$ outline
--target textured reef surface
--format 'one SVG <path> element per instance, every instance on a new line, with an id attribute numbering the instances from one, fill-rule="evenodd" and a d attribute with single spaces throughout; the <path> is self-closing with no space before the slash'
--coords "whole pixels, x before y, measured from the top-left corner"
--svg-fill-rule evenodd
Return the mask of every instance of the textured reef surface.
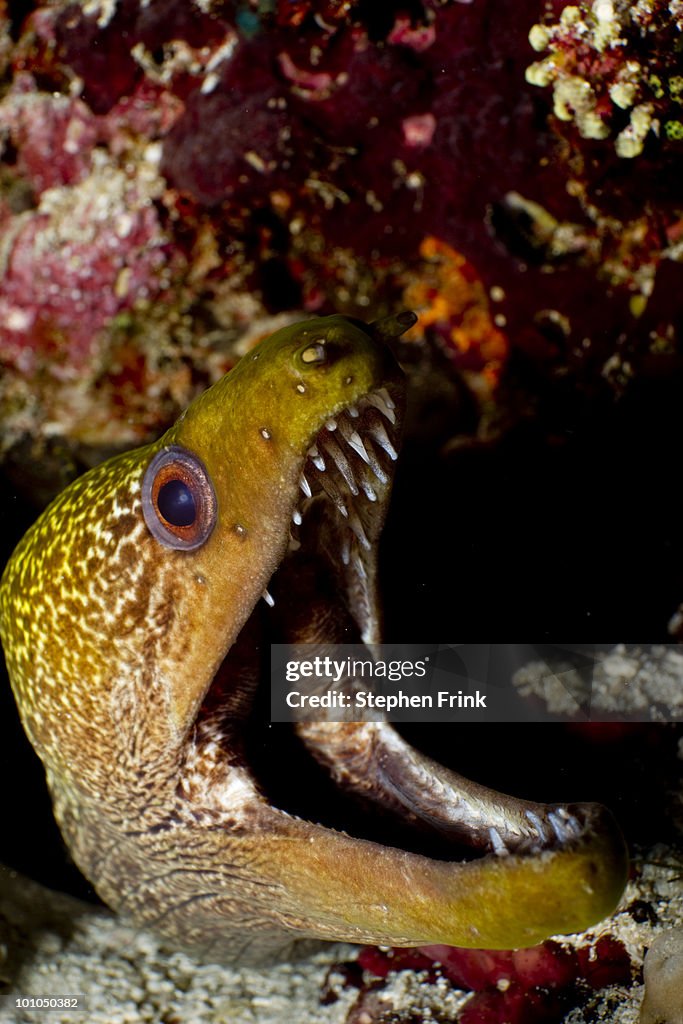
<path id="1" fill-rule="evenodd" d="M 368 321 L 407 307 L 419 312 L 418 324 L 397 347 L 410 387 L 407 441 L 386 538 L 387 627 L 399 640 L 485 628 L 503 639 L 524 628 L 663 642 L 682 626 L 683 540 L 677 482 L 683 411 L 683 4 L 678 0 L 495 3 L 491 0 L 88 0 L 25 4 L 0 1 L 0 472 L 12 498 L 4 544 L 8 550 L 41 505 L 89 464 L 159 435 L 196 393 L 218 378 L 261 337 L 305 315 L 338 312 Z M 35 908 L 49 897 L 4 881 L 1 925 L 18 957 L 0 968 L 21 989 L 46 984 L 55 961 L 74 986 L 102 997 L 90 1019 L 112 1022 L 111 999 L 129 993 L 120 1020 L 275 1021 L 293 1017 L 298 992 L 302 1019 L 348 1022 L 436 1020 L 474 1022 L 605 1021 L 635 1024 L 641 1003 L 643 954 L 654 937 L 681 922 L 680 818 L 642 789 L 621 807 L 642 850 L 627 907 L 606 930 L 527 958 L 464 958 L 440 951 L 407 954 L 331 952 L 310 970 L 283 967 L 254 1005 L 262 980 L 168 959 L 99 912 L 57 905 L 58 927 L 35 930 Z M 590 798 L 610 773 L 613 793 L 630 790 L 632 761 L 654 759 L 659 740 L 646 731 L 629 738 L 585 737 L 607 752 L 582 779 Z M 39 876 L 44 832 L 34 824 L 6 836 L 0 855 Z M 1 746 L 5 769 L 40 791 L 39 772 L 14 734 Z M 484 759 L 506 774 L 519 755 L 509 737 Z M 8 821 L 23 815 L 24 792 L 5 795 Z M 46 881 L 78 888 L 71 869 L 62 865 Z M 555 739 L 538 752 L 538 763 L 559 767 Z M 656 778 L 663 793 L 680 772 L 680 760 Z M 128 944 L 140 960 L 112 959 L 112 948 Z M 19 887 L 30 903 L 17 910 Z M 50 818 L 44 793 L 36 804 Z"/>
<path id="2" fill-rule="evenodd" d="M 12 466 L 29 452 L 59 478 L 113 449 L 150 438 L 276 319 L 336 311 L 369 319 L 409 304 L 421 314 L 407 345 L 418 410 L 436 394 L 448 408 L 432 426 L 440 442 L 495 439 L 542 407 L 623 392 L 631 382 L 680 368 L 680 327 L 675 313 L 682 238 L 680 4 L 650 0 L 563 5 L 433 2 L 376 5 L 355 1 L 153 3 L 60 1 L 31 8 L 0 7 L 2 94 L 0 102 L 2 277 L 0 308 L 0 451 Z M 560 429 L 550 416 L 542 424 L 547 433 Z"/>

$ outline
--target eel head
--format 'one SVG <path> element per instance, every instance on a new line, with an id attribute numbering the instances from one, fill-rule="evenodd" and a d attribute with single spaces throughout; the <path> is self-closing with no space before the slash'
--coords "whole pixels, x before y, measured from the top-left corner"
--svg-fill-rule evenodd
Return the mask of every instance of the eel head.
<path id="1" fill-rule="evenodd" d="M 623 841 L 607 810 L 596 805 L 553 806 L 524 803 L 472 784 L 413 751 L 386 722 L 299 726 L 300 738 L 337 781 L 372 803 L 478 848 L 482 856 L 466 862 L 437 860 L 338 832 L 292 816 L 269 802 L 254 776 L 245 739 L 270 639 L 378 642 L 377 554 L 400 437 L 403 397 L 402 376 L 385 343 L 415 322 L 409 313 L 369 326 L 337 316 L 311 320 L 281 330 L 248 353 L 226 377 L 196 399 L 158 442 L 112 459 L 82 476 L 55 500 L 17 547 L 0 585 L 0 632 L 24 728 L 44 764 L 58 823 L 77 864 L 109 905 L 181 944 L 212 958 L 254 960 L 278 954 L 302 937 L 410 945 L 430 943 L 503 948 L 531 945 L 554 933 L 583 929 L 612 911 L 623 889 L 627 864 Z"/>

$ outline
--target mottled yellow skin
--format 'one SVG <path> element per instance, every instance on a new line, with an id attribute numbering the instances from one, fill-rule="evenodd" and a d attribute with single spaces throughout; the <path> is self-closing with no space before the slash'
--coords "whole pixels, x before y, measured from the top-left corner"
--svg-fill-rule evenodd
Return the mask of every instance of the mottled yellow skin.
<path id="1" fill-rule="evenodd" d="M 384 347 L 352 322 L 333 317 L 299 324 L 274 334 L 196 401 L 158 442 L 111 460 L 84 475 L 55 500 L 17 547 L 0 584 L 0 630 L 12 685 L 26 732 L 44 764 L 58 822 L 76 862 L 108 904 L 180 943 L 220 959 L 254 960 L 283 953 L 297 938 L 315 937 L 408 945 L 431 943 L 507 948 L 532 944 L 555 932 L 581 930 L 613 909 L 623 887 L 626 865 L 622 841 L 609 825 L 560 849 L 533 856 L 488 857 L 466 864 L 441 863 L 339 834 L 273 809 L 257 791 L 235 740 L 234 755 L 202 733 L 195 720 L 218 666 L 242 629 L 285 553 L 304 454 L 326 419 L 381 385 L 399 400 L 400 374 Z M 218 522 L 207 542 L 194 552 L 168 549 L 151 535 L 141 513 L 140 482 L 153 455 L 171 443 L 199 454 L 212 479 L 218 502 Z M 306 364 L 300 356 L 317 336 L 324 338 L 329 357 L 323 366 Z"/>

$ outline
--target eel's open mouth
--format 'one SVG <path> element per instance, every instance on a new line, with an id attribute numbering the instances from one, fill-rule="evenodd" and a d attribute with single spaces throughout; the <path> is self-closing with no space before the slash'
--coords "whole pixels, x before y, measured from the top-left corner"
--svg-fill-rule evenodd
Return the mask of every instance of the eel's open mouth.
<path id="1" fill-rule="evenodd" d="M 297 736 L 338 786 L 406 822 L 436 831 L 447 849 L 443 860 L 402 849 L 403 843 L 354 838 L 309 814 L 298 816 L 268 794 L 248 738 L 259 712 L 259 687 L 272 639 L 294 643 L 378 642 L 377 556 L 399 445 L 404 395 L 400 370 L 385 343 L 414 324 L 413 313 L 368 326 L 340 316 L 316 318 L 276 331 L 191 404 L 158 442 L 113 459 L 80 478 L 50 507 L 18 548 L 1 586 L 3 643 L 26 729 L 47 770 L 60 826 L 77 863 L 107 903 L 186 946 L 243 961 L 281 952 L 298 937 L 410 946 L 433 943 L 507 949 L 534 944 L 554 933 L 580 931 L 609 914 L 622 894 L 627 868 L 625 845 L 608 811 L 596 805 L 550 806 L 522 802 L 469 782 L 417 752 L 386 722 L 298 723 Z M 459 845 L 464 839 L 485 855 L 461 863 Z M 270 609 L 260 600 L 265 587 L 272 594 Z"/>
<path id="2" fill-rule="evenodd" d="M 210 821 L 220 863 L 244 864 L 235 881 L 225 882 L 256 930 L 404 946 L 438 942 L 492 948 L 527 947 L 555 933 L 582 930 L 605 916 L 621 896 L 628 867 L 624 842 L 608 811 L 596 804 L 544 805 L 515 800 L 465 779 L 419 753 L 386 722 L 298 722 L 295 733 L 311 757 L 326 770 L 339 789 L 393 817 L 402 826 L 417 826 L 439 840 L 438 859 L 405 849 L 402 840 L 352 838 L 312 807 L 303 815 L 274 798 L 251 741 L 264 713 L 270 642 L 297 644 L 363 643 L 372 648 L 381 638 L 377 577 L 378 549 L 398 453 L 404 397 L 400 373 L 383 341 L 412 326 L 412 313 L 369 328 L 335 317 L 298 326 L 290 335 L 274 336 L 224 380 L 237 410 L 240 390 L 259 388 L 260 401 L 237 426 L 260 470 L 246 477 L 238 499 L 251 487 L 250 501 L 231 505 L 223 542 L 251 544 L 251 561 L 261 565 L 241 612 L 243 625 L 213 679 L 188 736 L 177 791 L 182 819 Z M 483 855 L 462 862 L 463 844 Z M 288 768 L 281 761 L 269 769 L 283 775 Z M 265 381 L 257 375 L 270 364 Z"/>
<path id="3" fill-rule="evenodd" d="M 380 619 L 377 591 L 377 547 L 386 515 L 400 442 L 403 396 L 400 385 L 388 381 L 327 418 L 308 446 L 298 473 L 299 491 L 292 510 L 287 551 L 263 596 L 269 609 L 264 633 L 262 608 L 257 608 L 223 664 L 202 713 L 222 714 L 222 734 L 228 736 L 233 763 L 247 767 L 244 752 L 235 760 L 235 703 L 218 698 L 218 692 L 234 691 L 234 676 L 240 677 L 240 695 L 249 694 L 239 717 L 247 719 L 257 678 L 267 679 L 267 671 L 254 665 L 257 650 L 267 660 L 267 642 L 318 644 L 362 642 L 371 645 L 380 641 Z M 413 749 L 387 722 L 338 722 L 321 720 L 296 725 L 299 738 L 341 789 L 396 815 L 404 823 L 438 833 L 446 841 L 501 858 L 515 854 L 538 855 L 585 842 L 590 835 L 616 832 L 610 813 L 598 804 L 544 804 L 519 800 L 487 788 L 458 775 Z M 217 730 L 210 728 L 208 734 L 214 742 Z"/>

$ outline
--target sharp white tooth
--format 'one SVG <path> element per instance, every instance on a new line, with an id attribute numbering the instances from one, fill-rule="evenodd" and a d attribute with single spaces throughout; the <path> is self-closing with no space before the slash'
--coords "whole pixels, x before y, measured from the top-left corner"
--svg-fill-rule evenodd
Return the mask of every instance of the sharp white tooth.
<path id="1" fill-rule="evenodd" d="M 348 566 L 350 563 L 350 537 L 348 533 L 349 532 L 345 532 L 341 545 L 341 555 L 343 564 Z"/>
<path id="2" fill-rule="evenodd" d="M 340 420 L 340 431 L 345 440 L 352 449 L 369 465 L 369 458 L 361 437 L 358 432 L 354 429 L 348 421 Z"/>
<path id="3" fill-rule="evenodd" d="M 367 394 L 366 400 L 386 418 L 393 425 L 397 421 L 393 411 L 385 402 L 378 392 Z"/>
<path id="4" fill-rule="evenodd" d="M 353 564 L 356 571 L 357 575 L 363 579 L 367 578 L 365 567 L 359 554 L 355 553 L 353 560 Z"/>
<path id="5" fill-rule="evenodd" d="M 388 390 L 385 388 L 378 389 L 378 394 L 382 397 L 386 404 L 389 409 L 393 410 L 397 407 L 394 402 L 390 396 Z"/>
<path id="6" fill-rule="evenodd" d="M 338 488 L 328 473 L 322 480 L 323 487 L 330 500 L 334 503 L 340 514 L 346 518 L 348 517 L 348 511 Z"/>
<path id="7" fill-rule="evenodd" d="M 370 431 L 371 435 L 394 462 L 398 456 L 383 426 L 379 423 L 370 427 Z"/>
<path id="8" fill-rule="evenodd" d="M 274 607 L 275 602 L 272 596 L 266 588 L 262 595 L 263 598 L 270 607 Z"/>
<path id="9" fill-rule="evenodd" d="M 338 444 L 333 439 L 329 438 L 325 440 L 325 449 L 327 454 L 331 457 L 354 497 L 359 493 L 357 484 L 352 470 L 346 458 Z"/>
<path id="10" fill-rule="evenodd" d="M 354 406 L 349 406 L 346 410 L 351 417 L 356 418 L 360 415 L 358 409 Z"/>
<path id="11" fill-rule="evenodd" d="M 568 833 L 573 836 L 580 836 L 582 829 L 580 822 L 573 816 L 569 816 L 565 823 L 565 827 Z"/>
<path id="12" fill-rule="evenodd" d="M 362 524 L 359 518 L 354 514 L 349 519 L 349 524 L 351 529 L 363 547 L 367 550 L 371 550 L 371 545 L 366 535 Z"/>
<path id="13" fill-rule="evenodd" d="M 320 454 L 316 445 L 313 445 L 308 452 L 309 457 L 317 469 L 321 472 L 325 472 L 326 468 L 324 460 Z"/>
<path id="14" fill-rule="evenodd" d="M 566 842 L 569 837 L 569 834 L 562 821 L 558 815 L 551 812 L 548 815 L 548 819 L 553 830 L 559 842 L 562 843 Z"/>
<path id="15" fill-rule="evenodd" d="M 369 464 L 369 458 L 361 437 L 356 431 L 353 431 L 347 440 L 349 444 L 366 463 Z"/>
<path id="16" fill-rule="evenodd" d="M 346 518 L 348 518 L 348 510 L 341 499 L 334 502 L 339 512 Z"/>
<path id="17" fill-rule="evenodd" d="M 368 447 L 367 449 L 369 458 L 369 464 L 375 476 L 380 482 L 384 484 L 388 483 L 389 478 L 381 466 L 379 462 L 376 454 L 372 448 Z"/>
<path id="18" fill-rule="evenodd" d="M 295 510 L 292 515 L 292 519 L 294 523 L 299 527 L 302 523 L 302 516 L 300 510 Z"/>
<path id="19" fill-rule="evenodd" d="M 564 807 L 559 806 L 555 811 L 556 815 L 560 818 L 568 832 L 575 834 L 579 834 L 581 831 L 581 825 L 578 819 L 574 816 Z"/>
<path id="20" fill-rule="evenodd" d="M 326 423 L 325 426 L 328 431 L 333 432 L 337 429 L 337 422 L 334 418 L 330 418 Z"/>
<path id="21" fill-rule="evenodd" d="M 300 478 L 299 483 L 300 487 L 303 492 L 308 498 L 312 497 L 312 492 L 309 484 L 304 474 L 302 474 Z"/>
<path id="22" fill-rule="evenodd" d="M 361 478 L 360 483 L 363 490 L 367 498 L 372 502 L 377 501 L 377 495 L 370 483 L 363 478 Z"/>
<path id="23" fill-rule="evenodd" d="M 536 830 L 539 838 L 543 843 L 547 842 L 547 835 L 542 821 L 538 815 L 534 812 L 528 810 L 524 813 L 529 821 Z"/>
<path id="24" fill-rule="evenodd" d="M 581 827 L 580 823 L 575 816 L 571 815 L 569 811 L 563 807 L 558 807 L 552 814 L 558 819 L 567 838 L 574 836 L 578 836 L 581 832 Z M 549 818 L 552 822 L 552 817 L 550 814 Z"/>
<path id="25" fill-rule="evenodd" d="M 507 855 L 509 852 L 497 830 L 492 826 L 489 830 L 489 835 L 494 852 L 498 855 Z"/>

